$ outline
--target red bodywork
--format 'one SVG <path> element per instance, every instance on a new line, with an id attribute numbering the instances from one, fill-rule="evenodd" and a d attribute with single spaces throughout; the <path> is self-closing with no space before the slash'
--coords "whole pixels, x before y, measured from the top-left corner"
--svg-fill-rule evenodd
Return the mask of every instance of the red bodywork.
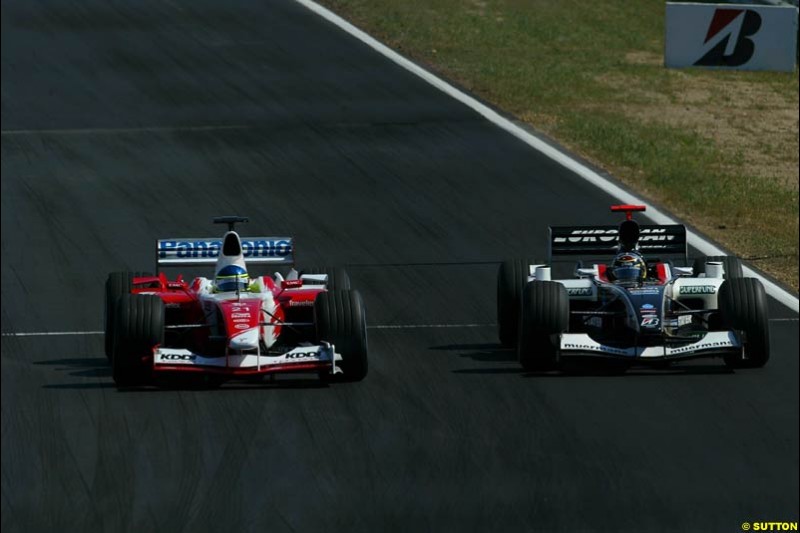
<path id="1" fill-rule="evenodd" d="M 232 337 L 257 327 L 261 324 L 270 323 L 268 327 L 261 327 L 261 336 L 271 336 L 276 346 L 295 347 L 302 341 L 314 341 L 313 308 L 317 295 L 326 290 L 323 285 L 303 285 L 303 279 L 287 280 L 277 283 L 269 275 L 261 278 L 265 290 L 271 292 L 275 305 L 274 310 L 268 314 L 261 309 L 262 299 L 237 299 L 234 294 L 230 299 L 214 301 L 214 312 L 218 313 L 215 327 L 209 327 L 208 302 L 205 309 L 199 292 L 203 283 L 201 278 L 196 278 L 188 284 L 181 275 L 170 281 L 163 272 L 157 276 L 134 277 L 131 293 L 156 295 L 163 301 L 165 310 L 165 339 L 164 346 L 185 348 L 201 355 L 226 357 L 228 344 Z M 270 373 L 325 370 L 331 367 L 330 363 L 318 361 L 242 368 L 159 364 L 154 366 L 152 353 L 145 357 L 156 372 L 205 373 L 244 376 Z M 284 322 L 292 324 L 302 323 L 306 326 L 282 326 Z"/>
<path id="2" fill-rule="evenodd" d="M 622 205 L 611 205 L 611 212 L 626 212 L 626 220 L 632 220 L 632 216 L 633 212 L 641 212 L 646 211 L 646 206 L 642 205 L 629 205 L 626 204 Z"/>

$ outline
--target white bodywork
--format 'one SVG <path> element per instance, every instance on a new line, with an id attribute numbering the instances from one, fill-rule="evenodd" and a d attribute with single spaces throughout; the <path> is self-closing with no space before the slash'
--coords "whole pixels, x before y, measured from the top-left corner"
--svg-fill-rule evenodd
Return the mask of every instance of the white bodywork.
<path id="1" fill-rule="evenodd" d="M 619 347 L 604 345 L 592 339 L 589 335 L 582 333 L 564 333 L 559 335 L 559 348 L 563 355 L 581 353 L 602 354 L 613 356 L 633 357 L 652 360 L 664 358 L 673 359 L 692 355 L 741 349 L 742 341 L 734 331 L 714 331 L 706 334 L 700 341 L 680 346 Z M 689 267 L 666 267 L 669 278 L 665 285 L 665 296 L 676 301 L 690 299 L 703 301 L 704 309 L 714 310 L 718 308 L 718 292 L 725 279 L 724 266 L 718 262 L 707 262 L 706 273 L 693 278 L 693 269 Z M 570 300 L 598 301 L 599 296 L 598 283 L 609 283 L 600 277 L 600 267 L 596 264 L 589 268 L 577 268 L 575 272 L 577 278 L 552 280 L 550 276 L 550 268 L 543 264 L 531 264 L 529 268 L 528 282 L 535 281 L 553 281 L 565 286 Z"/>
<path id="2" fill-rule="evenodd" d="M 269 355 L 253 354 L 231 355 L 224 357 L 206 357 L 200 354 L 196 354 L 186 349 L 156 348 L 154 355 L 154 365 L 178 365 L 249 369 L 261 369 L 269 366 L 295 364 L 310 362 L 333 362 L 342 360 L 341 354 L 336 353 L 333 345 L 300 346 L 279 355 Z"/>
<path id="3" fill-rule="evenodd" d="M 560 349 L 565 352 L 586 352 L 619 356 L 636 357 L 650 359 L 673 358 L 677 356 L 727 350 L 741 348 L 741 341 L 734 332 L 727 331 L 709 332 L 697 342 L 678 347 L 658 346 L 621 348 L 600 344 L 586 334 L 561 334 Z"/>

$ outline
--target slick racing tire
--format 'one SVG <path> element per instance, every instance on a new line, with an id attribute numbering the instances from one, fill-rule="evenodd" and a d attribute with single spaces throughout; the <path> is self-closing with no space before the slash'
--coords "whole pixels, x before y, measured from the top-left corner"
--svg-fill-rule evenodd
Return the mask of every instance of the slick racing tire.
<path id="1" fill-rule="evenodd" d="M 518 360 L 526 371 L 544 371 L 554 369 L 557 363 L 558 347 L 558 336 L 568 330 L 570 313 L 569 300 L 565 287 L 559 283 L 548 281 L 534 281 L 527 284 L 522 291 L 521 311 L 517 349 Z"/>
<path id="2" fill-rule="evenodd" d="M 327 290 L 350 290 L 351 284 L 349 276 L 346 270 L 340 267 L 311 267 L 301 272 L 304 274 L 326 274 L 328 277 L 328 281 L 326 286 Z"/>
<path id="3" fill-rule="evenodd" d="M 770 349 L 769 318 L 766 292 L 760 280 L 752 278 L 728 279 L 721 285 L 718 296 L 718 306 L 721 317 L 721 321 L 724 328 L 742 332 L 744 340 L 744 348 L 742 354 L 738 354 L 725 356 L 725 363 L 731 368 L 757 368 L 762 367 L 768 362 Z"/>
<path id="4" fill-rule="evenodd" d="M 741 261 L 738 257 L 732 256 L 703 256 L 695 259 L 693 263 L 693 275 L 696 277 L 706 272 L 706 262 L 721 262 L 723 265 L 725 274 L 724 275 L 724 279 L 732 279 L 743 278 L 743 270 Z"/>
<path id="5" fill-rule="evenodd" d="M 517 258 L 502 262 L 499 268 L 497 280 L 497 316 L 499 340 L 504 347 L 515 347 L 518 338 L 519 312 L 522 291 L 528 281 L 529 265 L 536 263 L 527 259 Z"/>
<path id="6" fill-rule="evenodd" d="M 105 312 L 104 319 L 105 355 L 110 359 L 112 355 L 113 347 L 114 314 L 117 302 L 120 297 L 125 294 L 130 294 L 132 287 L 132 281 L 134 277 L 151 276 L 152 274 L 145 272 L 113 272 L 107 277 L 105 288 Z"/>
<path id="7" fill-rule="evenodd" d="M 115 310 L 114 343 L 112 358 L 112 375 L 117 386 L 133 386 L 146 384 L 150 381 L 152 365 L 151 361 L 152 349 L 157 345 L 163 343 L 164 333 L 164 306 L 161 299 L 154 295 L 128 295 L 119 297 Z"/>
<path id="8" fill-rule="evenodd" d="M 326 341 L 333 344 L 336 352 L 341 354 L 342 360 L 337 364 L 343 373 L 335 376 L 326 375 L 334 379 L 344 381 L 361 381 L 367 374 L 368 369 L 367 350 L 367 332 L 364 303 L 359 292 L 355 290 L 337 290 L 320 293 L 315 300 L 314 309 L 315 324 L 318 342 Z"/>

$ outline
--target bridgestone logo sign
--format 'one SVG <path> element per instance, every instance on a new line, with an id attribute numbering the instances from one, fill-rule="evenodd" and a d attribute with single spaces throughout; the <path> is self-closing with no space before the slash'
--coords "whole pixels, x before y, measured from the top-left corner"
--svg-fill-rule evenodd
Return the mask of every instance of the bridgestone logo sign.
<path id="1" fill-rule="evenodd" d="M 667 67 L 687 67 L 692 66 L 754 70 L 773 70 L 794 71 L 797 42 L 797 8 L 793 6 L 738 6 L 727 4 L 668 3 L 666 10 L 666 40 L 665 63 Z"/>

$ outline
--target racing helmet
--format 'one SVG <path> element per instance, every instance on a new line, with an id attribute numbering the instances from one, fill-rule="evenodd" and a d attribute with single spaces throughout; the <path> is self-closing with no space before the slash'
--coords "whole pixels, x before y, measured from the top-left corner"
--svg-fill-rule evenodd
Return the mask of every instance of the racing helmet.
<path id="1" fill-rule="evenodd" d="M 615 281 L 629 282 L 642 281 L 646 279 L 647 275 L 647 268 L 646 263 L 641 255 L 635 252 L 629 252 L 619 253 L 615 258 L 611 267 L 611 278 Z"/>
<path id="2" fill-rule="evenodd" d="M 214 286 L 217 291 L 223 292 L 236 291 L 236 290 L 245 291 L 249 284 L 249 276 L 246 269 L 238 265 L 233 264 L 225 266 L 218 271 L 215 277 Z"/>

